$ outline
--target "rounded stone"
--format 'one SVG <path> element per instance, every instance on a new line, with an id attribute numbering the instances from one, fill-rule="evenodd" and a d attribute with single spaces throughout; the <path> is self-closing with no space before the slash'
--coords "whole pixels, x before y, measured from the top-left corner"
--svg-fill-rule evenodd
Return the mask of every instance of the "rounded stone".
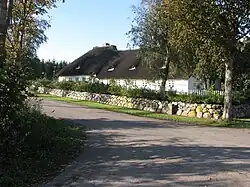
<path id="1" fill-rule="evenodd" d="M 188 117 L 196 117 L 196 112 L 195 111 L 191 111 L 188 113 Z"/>
<path id="2" fill-rule="evenodd" d="M 213 116 L 209 113 L 204 113 L 203 116 L 203 118 L 209 119 Z"/>
<path id="3" fill-rule="evenodd" d="M 198 113 L 202 111 L 202 107 L 199 105 L 198 107 L 197 105 L 196 112 Z"/>

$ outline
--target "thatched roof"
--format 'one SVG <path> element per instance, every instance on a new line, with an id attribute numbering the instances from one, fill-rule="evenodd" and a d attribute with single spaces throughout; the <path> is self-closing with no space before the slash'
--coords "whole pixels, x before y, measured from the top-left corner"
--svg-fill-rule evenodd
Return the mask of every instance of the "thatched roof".
<path id="1" fill-rule="evenodd" d="M 119 53 L 118 51 L 111 47 L 96 47 L 91 50 L 77 59 L 75 60 L 67 66 L 57 73 L 57 76 L 67 76 L 86 75 L 90 75 L 97 74 L 104 65 L 105 65 L 114 57 Z"/>
<path id="2" fill-rule="evenodd" d="M 97 78 L 104 79 L 153 79 L 157 78 L 156 74 L 152 73 L 149 69 L 140 59 L 137 54 L 137 50 L 129 50 L 121 51 L 117 50 L 115 46 L 105 46 L 103 47 L 96 47 L 89 51 L 87 53 L 75 60 L 73 62 L 57 73 L 57 76 L 66 76 L 89 75 L 96 75 Z M 178 74 L 177 77 L 172 76 L 171 78 L 181 78 L 182 75 Z"/>

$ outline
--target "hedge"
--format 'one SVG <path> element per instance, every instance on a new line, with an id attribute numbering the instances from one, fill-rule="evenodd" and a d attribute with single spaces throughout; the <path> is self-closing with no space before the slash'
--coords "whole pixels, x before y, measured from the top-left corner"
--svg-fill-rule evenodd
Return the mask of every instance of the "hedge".
<path id="1" fill-rule="evenodd" d="M 216 104 L 223 104 L 224 97 L 218 94 L 213 93 L 212 91 L 208 91 L 206 95 L 188 94 L 180 94 L 173 91 L 166 91 L 163 95 L 156 91 L 151 90 L 147 89 L 132 88 L 128 88 L 117 85 L 112 81 L 108 86 L 102 83 L 96 82 L 93 83 L 89 82 L 83 82 L 63 81 L 63 82 L 43 80 L 38 80 L 33 83 L 36 87 L 41 86 L 53 89 L 59 89 L 76 91 L 93 93 L 110 94 L 114 95 L 125 96 L 135 98 L 144 98 L 152 100 L 157 100 L 173 102 L 195 103 L 200 104 L 207 104 L 211 103 Z M 244 94 L 235 91 L 233 97 L 233 103 L 237 105 L 238 104 L 248 103 L 250 100 L 249 94 Z"/>

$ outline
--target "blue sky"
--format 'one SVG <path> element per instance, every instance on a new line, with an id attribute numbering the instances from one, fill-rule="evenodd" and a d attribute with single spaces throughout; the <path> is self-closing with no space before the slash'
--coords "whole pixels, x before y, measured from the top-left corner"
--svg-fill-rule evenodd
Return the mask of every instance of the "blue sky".
<path id="1" fill-rule="evenodd" d="M 48 41 L 39 48 L 38 53 L 38 57 L 41 59 L 46 59 L 65 60 L 70 62 L 82 55 L 95 46 L 97 46 L 107 42 L 115 45 L 120 49 L 126 49 L 128 41 L 129 41 L 125 33 L 129 31 L 131 26 L 134 15 L 132 11 L 132 5 L 138 5 L 141 0 L 66 0 L 65 4 L 59 4 L 57 9 L 53 9 L 50 14 L 52 17 L 51 23 L 52 27 L 47 31 Z"/>

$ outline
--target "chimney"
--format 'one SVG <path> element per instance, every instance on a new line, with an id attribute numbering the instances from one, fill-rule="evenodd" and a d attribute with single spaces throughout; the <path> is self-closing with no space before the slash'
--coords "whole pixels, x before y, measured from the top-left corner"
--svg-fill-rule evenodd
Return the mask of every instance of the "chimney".
<path id="1" fill-rule="evenodd" d="M 111 45 L 108 43 L 103 44 L 104 47 L 109 47 Z"/>

